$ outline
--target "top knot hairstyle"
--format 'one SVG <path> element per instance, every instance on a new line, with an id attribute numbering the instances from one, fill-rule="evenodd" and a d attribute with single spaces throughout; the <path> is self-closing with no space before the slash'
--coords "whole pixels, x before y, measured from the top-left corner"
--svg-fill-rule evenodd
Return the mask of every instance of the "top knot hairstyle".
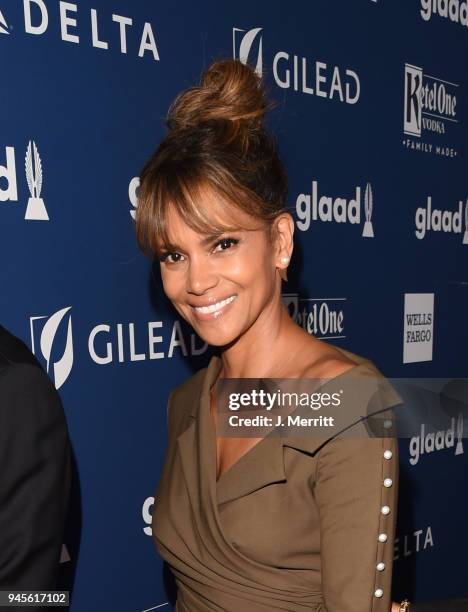
<path id="1" fill-rule="evenodd" d="M 287 188 L 287 177 L 277 152 L 275 141 L 264 126 L 264 117 L 270 106 L 267 101 L 263 82 L 251 67 L 236 60 L 223 60 L 212 63 L 204 73 L 199 86 L 189 88 L 178 95 L 169 109 L 167 119 L 168 133 L 141 171 L 136 220 L 136 235 L 141 249 L 148 254 L 157 255 L 168 241 L 166 217 L 168 206 L 172 205 L 193 230 L 206 234 L 214 234 L 240 228 L 218 224 L 212 211 L 203 206 L 203 189 L 208 187 L 227 201 L 254 217 L 269 230 L 268 235 L 272 239 L 271 227 L 273 220 L 284 211 Z"/>

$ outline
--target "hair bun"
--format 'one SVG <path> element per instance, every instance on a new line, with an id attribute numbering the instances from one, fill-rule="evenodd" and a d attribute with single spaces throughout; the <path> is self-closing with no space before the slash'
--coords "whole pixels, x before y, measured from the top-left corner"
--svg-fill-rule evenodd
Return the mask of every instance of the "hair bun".
<path id="1" fill-rule="evenodd" d="M 245 129 L 261 127 L 263 123 L 263 119 L 268 107 L 263 81 L 250 66 L 244 64 L 238 60 L 228 59 L 213 62 L 203 74 L 200 86 L 190 88 L 178 95 L 169 109 L 167 123 L 171 130 L 185 129 L 198 126 L 205 123 L 218 122 L 229 123 L 230 139 L 235 137 Z"/>

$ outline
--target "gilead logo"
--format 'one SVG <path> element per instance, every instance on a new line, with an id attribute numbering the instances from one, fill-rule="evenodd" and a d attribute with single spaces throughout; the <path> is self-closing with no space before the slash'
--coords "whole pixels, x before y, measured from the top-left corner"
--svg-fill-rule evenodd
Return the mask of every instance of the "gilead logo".
<path id="1" fill-rule="evenodd" d="M 261 32 L 262 28 L 258 27 L 245 32 L 244 30 L 237 28 L 233 28 L 233 55 L 234 59 L 238 59 L 245 64 L 250 61 L 255 66 L 255 70 L 260 78 L 262 77 L 263 69 L 263 55 L 262 44 L 263 44 Z"/>
<path id="2" fill-rule="evenodd" d="M 74 358 L 73 341 L 72 320 L 69 306 L 62 309 L 49 316 L 34 316 L 30 317 L 30 326 L 32 351 L 36 356 L 45 361 L 47 373 L 51 376 L 57 390 L 65 383 L 72 369 Z M 61 344 L 57 356 L 57 344 Z M 60 336 L 59 342 L 55 341 L 57 336 Z M 61 327 L 64 333 L 59 334 Z"/>
<path id="3" fill-rule="evenodd" d="M 118 46 L 122 54 L 127 54 L 127 29 L 134 27 L 132 18 L 112 13 L 111 19 L 115 24 L 113 36 L 118 42 L 106 40 L 99 34 L 100 19 L 97 9 L 91 8 L 89 13 L 91 37 L 91 43 L 94 48 L 108 50 Z M 49 16 L 48 7 L 51 3 L 46 4 L 45 0 L 23 0 L 24 10 L 24 22 L 25 32 L 32 35 L 43 35 L 49 29 Z M 78 5 L 70 2 L 60 1 L 58 7 L 60 30 L 60 36 L 63 41 L 80 44 L 81 39 L 78 29 L 81 19 L 82 12 L 78 11 Z M 159 61 L 160 57 L 152 27 L 149 22 L 145 22 L 141 31 L 138 57 L 143 57 L 149 53 L 155 61 Z"/>
<path id="4" fill-rule="evenodd" d="M 273 55 L 271 72 L 277 86 L 284 89 L 291 89 L 307 94 L 351 104 L 355 104 L 359 101 L 361 88 L 358 74 L 350 68 L 344 68 L 284 51 L 278 51 Z M 263 50 L 262 29 L 258 27 L 247 31 L 239 28 L 233 28 L 233 57 L 244 63 L 248 63 L 254 66 L 260 77 L 264 71 L 265 57 Z"/>

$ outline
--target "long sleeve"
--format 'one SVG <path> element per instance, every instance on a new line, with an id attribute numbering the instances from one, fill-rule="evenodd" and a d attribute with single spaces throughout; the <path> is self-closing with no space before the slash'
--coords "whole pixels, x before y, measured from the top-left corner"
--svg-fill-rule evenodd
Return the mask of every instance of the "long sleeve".
<path id="1" fill-rule="evenodd" d="M 12 364 L 0 375 L 0 589 L 54 589 L 57 576 L 70 488 L 70 446 L 64 412 L 58 395 L 49 378 L 38 366 L 27 364 Z"/>
<path id="2" fill-rule="evenodd" d="M 397 505 L 398 475 L 398 446 L 396 438 L 365 438 L 364 429 L 361 437 L 338 437 L 326 444 L 319 452 L 314 492 L 320 516 L 320 531 L 322 570 L 322 587 L 327 612 L 389 612 L 391 607 L 391 581 Z"/>

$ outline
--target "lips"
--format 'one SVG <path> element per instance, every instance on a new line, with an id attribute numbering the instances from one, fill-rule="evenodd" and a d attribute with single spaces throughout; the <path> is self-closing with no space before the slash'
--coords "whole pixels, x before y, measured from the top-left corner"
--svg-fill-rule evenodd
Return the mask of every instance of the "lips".
<path id="1" fill-rule="evenodd" d="M 198 306 L 192 305 L 192 307 L 197 313 L 204 314 L 211 314 L 219 311 L 232 302 L 237 296 L 236 295 L 232 295 L 227 298 L 219 301 L 203 305 Z"/>

